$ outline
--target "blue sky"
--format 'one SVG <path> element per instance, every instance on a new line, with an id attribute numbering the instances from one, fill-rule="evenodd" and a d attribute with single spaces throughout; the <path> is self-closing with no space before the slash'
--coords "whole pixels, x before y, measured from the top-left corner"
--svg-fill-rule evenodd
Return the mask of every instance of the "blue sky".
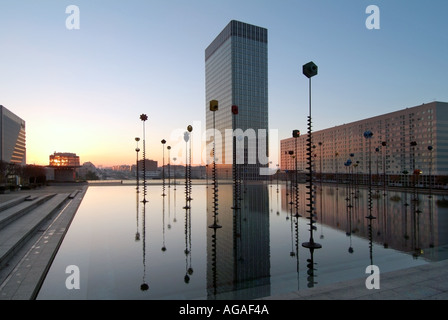
<path id="1" fill-rule="evenodd" d="M 205 79 L 204 50 L 222 29 L 233 19 L 267 28 L 269 57 L 269 129 L 278 130 L 278 139 L 290 137 L 293 128 L 305 132 L 308 112 L 308 80 L 301 72 L 302 65 L 313 60 L 319 67 L 319 74 L 312 79 L 313 131 L 433 101 L 448 101 L 448 2 L 444 0 L 419 1 L 307 0 L 228 0 L 102 1 L 22 0 L 10 1 L 0 0 L 0 103 L 27 122 L 27 162 L 45 165 L 53 151 L 78 153 L 82 162 L 90 161 L 97 165 L 132 164 L 135 160 L 135 137 L 143 135 L 139 114 L 146 113 L 150 119 L 146 122 L 146 141 L 148 157 L 161 161 L 162 155 L 161 139 L 167 139 L 167 145 L 179 143 L 170 138 L 175 129 L 185 130 L 187 125 L 200 122 L 205 127 Z M 366 29 L 366 7 L 373 4 L 379 7 L 380 30 Z M 65 11 L 68 5 L 77 5 L 80 11 L 80 30 L 68 30 L 65 23 L 69 15 Z M 278 142 L 271 141 L 272 162 L 277 163 Z"/>

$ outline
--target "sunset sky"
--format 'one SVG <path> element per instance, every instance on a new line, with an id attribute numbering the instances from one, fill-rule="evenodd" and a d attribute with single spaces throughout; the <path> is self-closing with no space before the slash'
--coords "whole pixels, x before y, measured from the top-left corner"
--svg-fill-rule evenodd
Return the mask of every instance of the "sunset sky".
<path id="1" fill-rule="evenodd" d="M 302 75 L 301 66 L 312 60 L 319 66 L 319 74 L 312 79 L 313 130 L 318 130 L 434 101 L 448 101 L 448 1 L 365 0 L 197 0 L 131 1 L 53 0 L 0 0 L 0 104 L 26 121 L 27 149 L 27 164 L 47 165 L 52 152 L 73 152 L 80 156 L 81 163 L 89 161 L 96 165 L 108 166 L 135 163 L 135 137 L 142 137 L 142 123 L 138 117 L 143 113 L 149 116 L 145 124 L 147 157 L 162 162 L 162 139 L 167 139 L 167 145 L 183 145 L 179 132 L 183 132 L 190 123 L 198 134 L 205 128 L 205 74 L 204 51 L 230 20 L 238 20 L 268 29 L 269 81 L 269 125 L 271 130 L 277 130 L 278 139 L 290 138 L 293 128 L 305 132 L 308 112 L 308 79 Z M 79 8 L 80 28 L 71 30 L 66 27 L 66 7 L 73 4 Z M 380 29 L 368 29 L 366 8 L 373 3 L 379 8 Z M 278 141 L 270 141 L 272 163 L 278 163 Z M 195 148 L 201 144 L 196 138 Z"/>

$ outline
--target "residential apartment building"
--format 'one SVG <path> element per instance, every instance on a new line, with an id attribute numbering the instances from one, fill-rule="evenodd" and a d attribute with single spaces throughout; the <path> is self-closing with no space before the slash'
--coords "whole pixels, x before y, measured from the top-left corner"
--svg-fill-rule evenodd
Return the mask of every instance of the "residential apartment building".
<path id="1" fill-rule="evenodd" d="M 372 174 L 400 175 L 404 173 L 412 174 L 416 170 L 420 170 L 423 175 L 448 175 L 448 102 L 432 102 L 334 127 L 312 132 L 313 143 L 313 170 L 317 173 L 345 173 L 350 162 L 355 165 L 357 173 L 369 173 L 369 164 Z M 295 170 L 295 159 L 288 151 L 293 151 L 297 156 L 297 170 L 306 172 L 306 141 L 307 133 L 297 138 L 288 138 L 280 141 L 280 170 Z M 372 139 L 365 139 L 364 134 L 369 129 L 373 134 Z"/>

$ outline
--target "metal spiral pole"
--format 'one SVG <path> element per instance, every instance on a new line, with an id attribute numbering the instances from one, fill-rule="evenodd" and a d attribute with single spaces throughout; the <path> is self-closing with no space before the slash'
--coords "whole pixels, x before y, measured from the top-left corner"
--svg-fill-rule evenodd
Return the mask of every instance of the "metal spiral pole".
<path id="1" fill-rule="evenodd" d="M 213 213 L 214 223 L 208 227 L 212 228 L 217 229 L 215 228 L 219 228 L 223 227 L 217 224 L 218 206 L 218 186 L 216 170 L 216 142 L 215 113 L 218 109 L 218 101 L 214 100 L 213 100 L 211 101 L 210 102 L 210 109 L 213 113 L 213 127 L 214 131 L 213 146 L 213 165 L 212 169 L 213 181 Z"/>
<path id="2" fill-rule="evenodd" d="M 192 137 L 191 133 L 193 129 L 194 128 L 190 125 L 188 125 L 187 130 L 189 133 L 190 138 L 189 145 L 190 143 L 189 151 L 188 155 L 189 153 L 188 170 L 188 200 L 190 204 L 192 199 L 191 196 L 192 189 L 191 176 L 191 172 L 192 154 Z"/>
<path id="3" fill-rule="evenodd" d="M 308 242 L 301 243 L 303 247 L 309 248 L 311 253 L 313 252 L 313 249 L 317 249 L 323 247 L 318 243 L 314 242 L 313 232 L 317 228 L 314 226 L 316 214 L 315 215 L 314 200 L 315 198 L 313 180 L 313 165 L 312 148 L 313 150 L 312 141 L 312 127 L 311 104 L 311 77 L 317 74 L 318 67 L 312 62 L 303 65 L 303 73 L 309 80 L 309 114 L 307 124 L 307 153 L 306 151 L 307 159 L 307 187 L 308 191 L 306 192 L 308 196 L 307 201 L 308 199 L 308 209 L 307 211 L 309 215 L 306 219 L 309 219 L 310 233 L 310 238 Z"/>
<path id="4" fill-rule="evenodd" d="M 375 218 L 372 214 L 372 181 L 371 177 L 372 173 L 371 166 L 371 138 L 373 137 L 373 133 L 369 130 L 368 130 L 364 132 L 364 137 L 367 139 L 368 143 L 368 168 L 369 172 L 368 193 L 368 208 L 369 214 L 368 219 L 375 219 Z"/>
<path id="5" fill-rule="evenodd" d="M 162 196 L 166 196 L 165 191 L 165 162 L 164 153 L 166 140 L 164 139 L 161 140 L 162 146 L 162 150 L 163 154 L 162 161 Z"/>
<path id="6" fill-rule="evenodd" d="M 313 174 L 313 168 L 312 145 L 311 118 L 311 116 L 308 116 L 308 126 L 307 147 L 307 153 L 306 151 L 307 159 L 307 171 L 308 169 L 307 178 L 307 183 L 306 188 L 309 190 L 305 193 L 309 196 L 307 197 L 308 205 L 307 203 L 308 211 L 307 209 L 309 222 L 308 224 L 310 227 L 310 237 L 309 241 L 301 245 L 307 248 L 321 248 L 321 245 L 315 242 L 314 243 L 313 232 L 316 228 L 313 224 L 316 222 L 315 217 L 316 217 L 314 205 L 315 193 L 314 195 Z"/>
<path id="7" fill-rule="evenodd" d="M 136 158 L 136 186 L 137 194 L 139 191 L 139 174 L 138 169 L 139 171 L 138 160 L 138 153 L 140 150 L 139 146 L 138 148 L 138 143 L 140 140 L 140 138 L 138 137 L 136 137 L 135 140 L 137 144 L 136 148 L 135 149 L 137 155 Z"/>
<path id="8" fill-rule="evenodd" d="M 146 146 L 145 139 L 145 121 L 147 121 L 148 117 L 146 114 L 141 114 L 139 119 L 143 121 L 143 190 L 144 196 L 142 202 L 145 203 L 147 202 L 146 197 L 146 149 L 145 144 Z"/>
<path id="9" fill-rule="evenodd" d="M 190 208 L 189 203 L 189 193 L 188 174 L 188 148 L 189 132 L 185 131 L 187 132 L 184 132 L 184 138 L 186 149 L 185 147 L 186 152 L 185 161 L 185 206 L 182 208 L 187 209 L 189 209 Z"/>
<path id="10" fill-rule="evenodd" d="M 293 131 L 293 135 L 295 142 L 295 217 L 297 218 L 302 216 L 299 213 L 299 192 L 298 173 L 298 167 L 297 160 L 298 162 L 297 143 L 297 139 L 300 135 L 300 131 L 299 130 L 295 130 Z"/>

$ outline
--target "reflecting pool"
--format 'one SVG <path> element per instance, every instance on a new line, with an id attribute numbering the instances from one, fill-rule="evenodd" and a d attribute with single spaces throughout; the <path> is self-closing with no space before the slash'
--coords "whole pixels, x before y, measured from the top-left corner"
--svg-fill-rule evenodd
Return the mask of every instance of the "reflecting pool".
<path id="1" fill-rule="evenodd" d="M 445 251 L 448 246 L 448 208 L 446 199 L 440 195 L 431 196 L 410 192 L 371 190 L 346 186 L 317 186 L 315 204 L 317 219 L 312 237 L 323 247 L 312 251 L 302 246 L 310 237 L 306 208 L 307 203 L 304 184 L 299 186 L 297 203 L 294 190 L 283 184 L 279 186 L 275 184 L 248 184 L 243 186 L 238 207 L 234 209 L 232 184 L 219 184 L 218 203 L 214 206 L 212 185 L 192 185 L 190 202 L 186 199 L 184 186 L 170 186 L 165 189 L 166 196 L 162 196 L 162 186 L 148 185 L 145 197 L 141 187 L 138 193 L 134 185 L 110 186 L 90 186 L 66 235 L 36 299 L 254 299 L 356 278 L 367 278 L 366 267 L 374 263 L 383 273 L 447 258 Z M 73 272 L 70 266 L 76 266 L 79 273 Z M 370 212 L 375 219 L 366 219 Z M 219 228 L 212 228 L 215 221 Z M 79 290 L 75 287 L 79 279 Z"/>

